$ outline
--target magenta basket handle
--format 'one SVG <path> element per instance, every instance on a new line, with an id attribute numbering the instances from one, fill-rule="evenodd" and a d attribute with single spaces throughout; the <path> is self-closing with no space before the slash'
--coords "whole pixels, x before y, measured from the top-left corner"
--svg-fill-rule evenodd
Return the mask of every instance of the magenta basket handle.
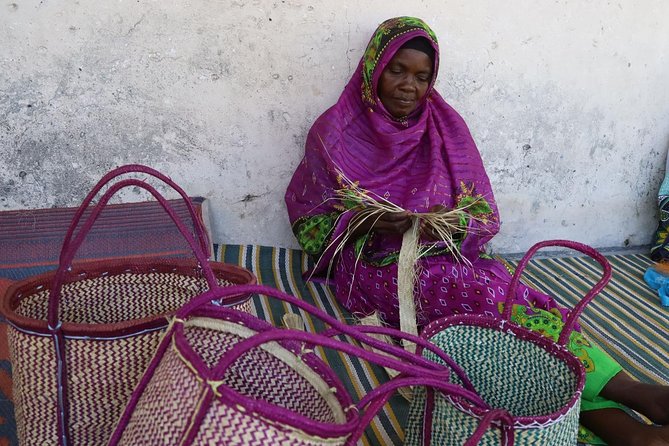
<path id="1" fill-rule="evenodd" d="M 461 393 L 479 405 L 484 405 L 484 401 L 473 392 L 448 382 L 449 369 L 442 364 L 439 370 L 433 370 L 429 361 L 424 364 L 420 363 L 423 358 L 413 353 L 417 364 L 400 361 L 385 354 L 374 353 L 350 343 L 344 342 L 328 337 L 299 330 L 283 329 L 273 327 L 264 331 L 258 332 L 249 337 L 238 342 L 222 356 L 217 365 L 211 370 L 207 370 L 205 380 L 216 384 L 216 390 L 221 393 L 226 392 L 232 392 L 225 398 L 233 400 L 250 410 L 254 409 L 264 413 L 271 414 L 272 421 L 278 423 L 290 423 L 303 428 L 312 427 L 321 423 L 292 410 L 258 398 L 246 396 L 235 391 L 223 383 L 226 369 L 246 352 L 268 342 L 276 342 L 289 341 L 293 343 L 302 343 L 310 347 L 317 345 L 330 348 L 362 359 L 381 366 L 396 369 L 406 375 L 417 377 L 424 379 L 431 378 L 435 384 L 457 387 Z M 183 337 L 183 320 L 177 318 L 174 322 L 174 331 L 179 337 Z M 216 308 L 216 314 L 225 318 L 225 312 L 232 315 L 240 313 L 231 308 Z M 305 359 L 299 361 L 300 356 L 312 351 L 293 347 L 293 354 L 297 355 L 299 363 L 308 363 Z M 358 427 L 358 423 L 352 423 L 348 432 L 353 433 Z M 206 316 L 206 312 L 201 315 Z"/>
<path id="2" fill-rule="evenodd" d="M 301 331 L 275 328 L 258 333 L 237 343 L 223 355 L 213 371 L 212 379 L 221 379 L 227 370 L 233 363 L 247 352 L 266 343 L 283 341 L 302 342 L 311 346 L 316 345 L 333 349 L 381 366 L 391 368 L 412 376 L 419 375 L 425 377 L 430 377 L 443 382 L 447 382 L 450 370 L 444 366 L 436 370 L 431 367 L 428 361 L 423 362 L 421 356 L 414 355 L 414 363 L 400 361 L 385 354 L 379 354 L 351 344 L 318 334 Z"/>
<path id="3" fill-rule="evenodd" d="M 198 308 L 208 304 L 213 301 L 232 295 L 243 294 L 261 294 L 272 297 L 295 306 L 316 317 L 329 325 L 335 330 L 369 346 L 398 358 L 419 364 L 425 369 L 444 371 L 444 366 L 407 351 L 399 347 L 387 344 L 366 334 L 357 327 L 347 325 L 319 309 L 297 298 L 277 289 L 259 285 L 236 285 L 225 287 L 218 287 L 208 291 L 190 301 L 177 312 L 176 318 L 184 320 Z M 473 386 L 463 370 L 443 351 L 424 339 L 397 330 L 381 327 L 371 329 L 378 333 L 390 336 L 407 339 L 433 352 L 447 364 L 451 365 L 466 387 L 473 390 Z M 232 361 L 243 354 L 241 345 L 244 341 L 238 344 L 227 353 L 224 359 L 233 358 L 223 367 L 228 367 Z M 287 332 L 296 336 L 297 331 L 291 330 Z M 286 332 L 287 330 L 281 328 L 281 332 Z M 245 347 L 247 350 L 254 347 Z M 305 342 L 309 342 L 308 338 Z"/>
<path id="4" fill-rule="evenodd" d="M 500 409 L 495 409 L 489 411 L 483 418 L 475 431 L 467 442 L 462 446 L 477 446 L 483 437 L 485 433 L 494 423 L 499 425 L 501 431 L 500 433 L 503 446 L 513 446 L 515 441 L 514 428 L 514 422 L 512 416 L 506 410 Z"/>
<path id="5" fill-rule="evenodd" d="M 60 326 L 58 312 L 61 290 L 66 271 L 70 268 L 72 260 L 91 228 L 110 199 L 118 190 L 130 186 L 135 186 L 145 189 L 154 196 L 175 224 L 192 249 L 198 261 L 210 288 L 214 288 L 218 286 L 216 279 L 206 256 L 202 248 L 195 240 L 192 235 L 184 225 L 164 197 L 151 186 L 143 181 L 135 179 L 125 179 L 114 184 L 103 196 L 74 239 L 63 245 L 60 263 L 52 281 L 49 297 L 49 306 L 48 315 L 49 329 L 54 330 Z"/>
<path id="6" fill-rule="evenodd" d="M 113 169 L 102 177 L 83 200 L 73 217 L 63 242 L 63 247 L 69 244 L 79 223 L 85 211 L 90 205 L 95 197 L 102 188 L 115 178 L 124 174 L 135 173 L 143 173 L 154 177 L 162 181 L 178 193 L 182 198 L 190 215 L 195 233 L 204 252 L 209 256 L 211 255 L 208 237 L 203 223 L 197 214 L 189 196 L 181 187 L 168 177 L 160 172 L 150 167 L 138 164 L 129 164 Z M 61 251 L 61 259 L 62 261 L 63 251 Z"/>
<path id="7" fill-rule="evenodd" d="M 70 269 L 72 260 L 91 228 L 110 199 L 120 189 L 130 186 L 135 186 L 145 189 L 154 196 L 173 221 L 192 249 L 198 261 L 210 288 L 217 287 L 217 282 L 204 251 L 181 221 L 167 201 L 153 187 L 142 181 L 135 179 L 126 179 L 115 183 L 102 197 L 73 240 L 71 240 L 71 233 L 63 245 L 58 268 L 53 278 L 48 299 L 48 326 L 54 339 L 57 367 L 57 429 L 60 446 L 65 446 L 69 445 L 68 417 L 67 365 L 65 361 L 65 340 L 58 312 L 62 285 L 66 271 Z"/>
<path id="8" fill-rule="evenodd" d="M 366 428 L 382 409 L 387 402 L 397 389 L 401 388 L 417 386 L 427 386 L 438 390 L 445 394 L 466 399 L 472 404 L 481 409 L 485 409 L 489 406 L 476 394 L 452 383 L 447 383 L 442 380 L 425 377 L 403 377 L 395 378 L 385 383 L 374 389 L 362 398 L 356 406 L 361 413 L 366 406 L 370 406 L 365 411 L 356 430 L 348 439 L 346 445 L 349 446 L 354 446 L 362 436 Z"/>
<path id="9" fill-rule="evenodd" d="M 346 446 L 354 446 L 362 436 L 366 428 L 382 409 L 395 391 L 401 388 L 423 386 L 438 390 L 444 395 L 453 396 L 465 399 L 478 408 L 487 411 L 476 430 L 464 446 L 476 446 L 486 431 L 495 422 L 501 425 L 503 446 L 514 446 L 514 430 L 513 419 L 509 413 L 502 409 L 492 409 L 476 394 L 457 385 L 425 377 L 410 377 L 400 376 L 377 387 L 363 397 L 356 406 L 360 413 L 365 407 L 369 406 L 365 411 L 356 430 L 347 441 Z M 431 446 L 429 442 L 422 446 Z"/>
<path id="10" fill-rule="evenodd" d="M 585 254 L 597 261 L 601 265 L 603 270 L 602 277 L 577 305 L 570 311 L 559 338 L 557 342 L 562 345 L 566 343 L 570 334 L 583 310 L 600 291 L 604 288 L 611 278 L 612 270 L 609 262 L 603 255 L 593 248 L 584 244 L 567 240 L 546 240 L 538 243 L 532 246 L 523 257 L 517 266 L 508 289 L 504 305 L 503 319 L 511 322 L 511 312 L 516 292 L 522 273 L 533 255 L 540 249 L 549 246 L 556 246 L 570 248 Z"/>
<path id="11" fill-rule="evenodd" d="M 463 369 L 449 356 L 441 349 L 434 344 L 420 337 L 398 330 L 385 327 L 361 325 L 359 325 L 354 328 L 360 332 L 367 334 L 376 334 L 385 335 L 404 340 L 416 343 L 423 350 L 427 349 L 439 357 L 460 379 L 464 387 L 469 390 L 475 391 L 474 387 Z M 340 333 L 335 327 L 319 333 L 325 336 L 338 336 Z"/>

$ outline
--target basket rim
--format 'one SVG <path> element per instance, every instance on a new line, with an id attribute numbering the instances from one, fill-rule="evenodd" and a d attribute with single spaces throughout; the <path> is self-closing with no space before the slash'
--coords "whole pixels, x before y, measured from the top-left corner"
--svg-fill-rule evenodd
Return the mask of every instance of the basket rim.
<path id="1" fill-rule="evenodd" d="M 36 319 L 17 314 L 16 310 L 22 299 L 49 288 L 57 271 L 53 270 L 12 283 L 0 301 L 0 313 L 6 318 L 7 322 L 17 330 L 37 335 L 49 335 L 54 333 L 57 328 L 67 337 L 110 338 L 117 338 L 166 326 L 169 319 L 177 310 L 135 319 L 102 324 L 62 322 L 59 327 L 49 328 L 47 319 Z M 195 259 L 177 258 L 143 258 L 141 259 L 109 259 L 75 262 L 67 274 L 64 283 L 71 283 L 79 281 L 130 273 L 140 274 L 159 273 L 174 273 L 192 276 L 196 275 L 199 268 L 199 263 Z M 224 279 L 232 282 L 236 285 L 243 284 L 256 284 L 256 277 L 248 270 L 240 266 L 221 262 L 209 261 L 216 278 Z M 237 294 L 226 299 L 226 305 L 239 305 L 251 299 L 251 294 Z"/>
<path id="2" fill-rule="evenodd" d="M 574 373 L 576 381 L 576 389 L 567 403 L 560 409 L 549 414 L 533 416 L 516 416 L 511 414 L 515 427 L 520 429 L 534 428 L 538 425 L 549 425 L 559 421 L 565 416 L 579 403 L 585 383 L 585 370 L 580 360 L 565 347 L 542 335 L 517 324 L 503 319 L 480 314 L 459 314 L 438 319 L 430 323 L 423 329 L 421 336 L 429 340 L 446 329 L 455 327 L 470 326 L 488 329 L 512 336 L 531 343 L 537 346 L 566 364 L 570 370 Z M 476 416 L 481 416 L 487 411 L 482 411 L 478 415 L 476 408 L 472 408 Z M 417 349 L 417 353 L 422 353 L 422 349 Z"/>
<path id="3" fill-rule="evenodd" d="M 334 395 L 346 417 L 350 420 L 356 420 L 357 411 L 345 411 L 353 402 L 341 380 L 331 367 L 314 352 L 302 351 L 304 346 L 299 342 L 288 340 L 284 341 L 273 341 L 283 349 L 301 358 L 302 362 L 319 375 L 321 379 L 332 387 L 336 388 Z M 256 333 L 272 330 L 279 330 L 275 326 L 248 313 L 237 311 L 231 311 L 223 308 L 210 306 L 206 308 L 197 309 L 187 320 L 202 318 L 218 320 L 224 325 L 232 323 Z M 198 371 L 202 375 L 220 381 L 228 370 L 221 370 L 220 363 L 223 357 L 212 367 L 208 367 L 196 352 L 192 345 L 188 341 L 184 329 L 189 322 L 185 321 L 176 325 L 173 334 L 174 345 L 180 352 Z M 260 401 L 247 397 L 230 387 L 221 384 L 218 390 L 221 394 L 226 393 L 235 400 L 235 404 L 240 404 L 250 410 L 253 409 L 266 416 L 275 415 L 276 408 L 282 411 L 288 410 L 267 402 Z M 342 423 L 315 422 L 329 428 L 335 426 L 346 426 Z M 308 419 L 289 410 L 292 418 L 302 419 Z M 297 424 L 293 427 L 300 428 L 304 427 Z M 268 351 L 270 355 L 277 356 Z"/>
<path id="4" fill-rule="evenodd" d="M 184 326 L 192 319 L 212 319 L 225 323 L 236 324 L 258 334 L 267 330 L 277 330 L 277 327 L 250 314 L 238 311 L 231 311 L 219 307 L 209 306 L 195 311 L 186 321 L 175 320 L 174 327 L 162 341 L 171 344 L 185 360 L 192 366 L 191 373 L 197 372 L 200 378 L 213 380 L 217 384 L 214 397 L 224 404 L 235 410 L 253 414 L 261 418 L 266 422 L 301 432 L 309 436 L 330 440 L 347 437 L 358 427 L 360 419 L 358 411 L 349 409 L 354 404 L 344 385 L 332 368 L 313 352 L 301 352 L 301 344 L 290 341 L 277 341 L 281 348 L 294 355 L 300 356 L 302 362 L 310 368 L 327 385 L 336 389 L 333 393 L 346 419 L 342 422 L 318 421 L 289 409 L 244 395 L 238 391 L 220 382 L 222 378 L 219 374 L 219 363 L 210 368 L 206 365 L 189 342 L 184 331 Z M 148 385 L 149 380 L 143 379 L 134 392 L 142 394 Z M 160 362 L 162 358 L 154 358 Z"/>

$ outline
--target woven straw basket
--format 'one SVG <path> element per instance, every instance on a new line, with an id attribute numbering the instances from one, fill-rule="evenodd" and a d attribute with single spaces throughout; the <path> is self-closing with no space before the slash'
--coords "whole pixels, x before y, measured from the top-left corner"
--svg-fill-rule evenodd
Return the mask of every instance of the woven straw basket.
<path id="1" fill-rule="evenodd" d="M 408 386 L 428 386 L 482 410 L 486 404 L 469 389 L 469 380 L 446 354 L 421 338 L 383 327 L 348 326 L 303 301 L 274 289 L 260 286 L 243 286 L 212 290 L 193 300 L 178 312 L 171 327 L 133 395 L 110 441 L 110 445 L 259 445 L 355 445 L 365 428 L 397 388 Z M 320 334 L 275 327 L 248 314 L 231 309 L 207 305 L 211 300 L 227 296 L 232 293 L 253 293 L 264 294 L 295 306 L 329 324 L 333 328 Z M 315 354 L 314 346 L 326 347 L 402 372 L 399 377 L 378 387 L 355 405 L 334 372 Z M 365 332 L 387 335 L 415 342 L 441 359 L 445 366 L 371 337 Z M 512 430 L 510 415 L 503 411 L 496 411 L 481 423 L 480 434 L 485 432 L 494 420 Z M 340 333 L 371 347 L 375 352 L 333 338 Z M 452 369 L 464 384 L 460 386 L 448 382 Z"/>
<path id="2" fill-rule="evenodd" d="M 555 240 L 542 242 L 533 246 L 519 263 L 508 290 L 502 318 L 477 315 L 458 315 L 437 320 L 425 327 L 420 336 L 434 343 L 463 368 L 479 395 L 493 408 L 503 408 L 513 416 L 515 445 L 531 445 L 570 446 L 576 444 L 581 394 L 586 379 L 582 364 L 565 346 L 580 314 L 593 297 L 606 285 L 611 275 L 611 268 L 606 258 L 590 247 L 571 241 Z M 592 257 L 603 267 L 603 277 L 570 313 L 557 342 L 511 322 L 512 304 L 521 274 L 533 254 L 539 249 L 548 246 L 560 246 L 575 249 Z M 461 446 L 477 427 L 486 412 L 428 390 L 417 392 L 411 406 L 406 437 L 406 445 L 428 445 Z M 490 431 L 483 436 L 479 444 L 493 446 L 501 444 L 494 432 Z M 429 351 L 423 355 L 433 360 L 440 361 Z M 427 429 L 424 420 L 430 420 Z"/>
<path id="3" fill-rule="evenodd" d="M 134 165 L 116 169 L 105 176 L 85 199 L 74 218 L 64 242 L 57 271 L 26 279 L 11 286 L 2 303 L 2 312 L 9 322 L 10 359 L 13 367 L 14 399 L 19 443 L 27 445 L 48 444 L 102 445 L 106 443 L 133 390 L 153 355 L 168 324 L 168 319 L 176 310 L 202 291 L 223 285 L 256 283 L 253 275 L 243 268 L 207 261 L 208 243 L 205 232 L 186 194 L 168 178 L 150 168 Z M 190 245 L 197 260 L 181 259 L 136 259 L 89 262 L 72 264 L 75 253 L 112 195 L 127 186 L 139 187 L 148 191 L 159 201 Z M 191 234 L 159 193 L 143 181 L 127 178 L 112 185 L 75 235 L 75 230 L 85 211 L 99 190 L 118 175 L 139 172 L 157 177 L 178 191 L 188 205 L 196 236 Z M 222 303 L 249 308 L 249 295 L 238 294 Z"/>

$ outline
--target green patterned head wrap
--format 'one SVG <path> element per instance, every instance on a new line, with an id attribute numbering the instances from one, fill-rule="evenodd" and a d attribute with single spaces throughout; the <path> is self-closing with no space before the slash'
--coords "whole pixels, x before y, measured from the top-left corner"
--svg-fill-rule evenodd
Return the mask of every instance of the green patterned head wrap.
<path id="1" fill-rule="evenodd" d="M 433 83 L 436 78 L 438 63 L 438 45 L 436 36 L 429 26 L 422 20 L 418 18 L 405 16 L 388 19 L 378 26 L 367 46 L 362 61 L 362 100 L 370 105 L 376 105 L 374 83 L 379 74 L 375 75 L 377 68 L 383 69 L 399 48 L 407 41 L 417 37 L 425 37 L 433 45 L 435 52 Z"/>

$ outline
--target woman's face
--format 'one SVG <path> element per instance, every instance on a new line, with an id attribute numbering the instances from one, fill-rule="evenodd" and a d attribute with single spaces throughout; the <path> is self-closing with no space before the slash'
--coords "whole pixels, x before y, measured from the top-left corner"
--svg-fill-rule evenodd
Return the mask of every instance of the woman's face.
<path id="1" fill-rule="evenodd" d="M 407 116 L 418 107 L 430 84 L 433 72 L 433 64 L 429 56 L 423 52 L 413 49 L 406 48 L 398 50 L 384 69 L 379 79 L 378 88 L 378 96 L 386 109 L 394 118 L 401 118 Z"/>

